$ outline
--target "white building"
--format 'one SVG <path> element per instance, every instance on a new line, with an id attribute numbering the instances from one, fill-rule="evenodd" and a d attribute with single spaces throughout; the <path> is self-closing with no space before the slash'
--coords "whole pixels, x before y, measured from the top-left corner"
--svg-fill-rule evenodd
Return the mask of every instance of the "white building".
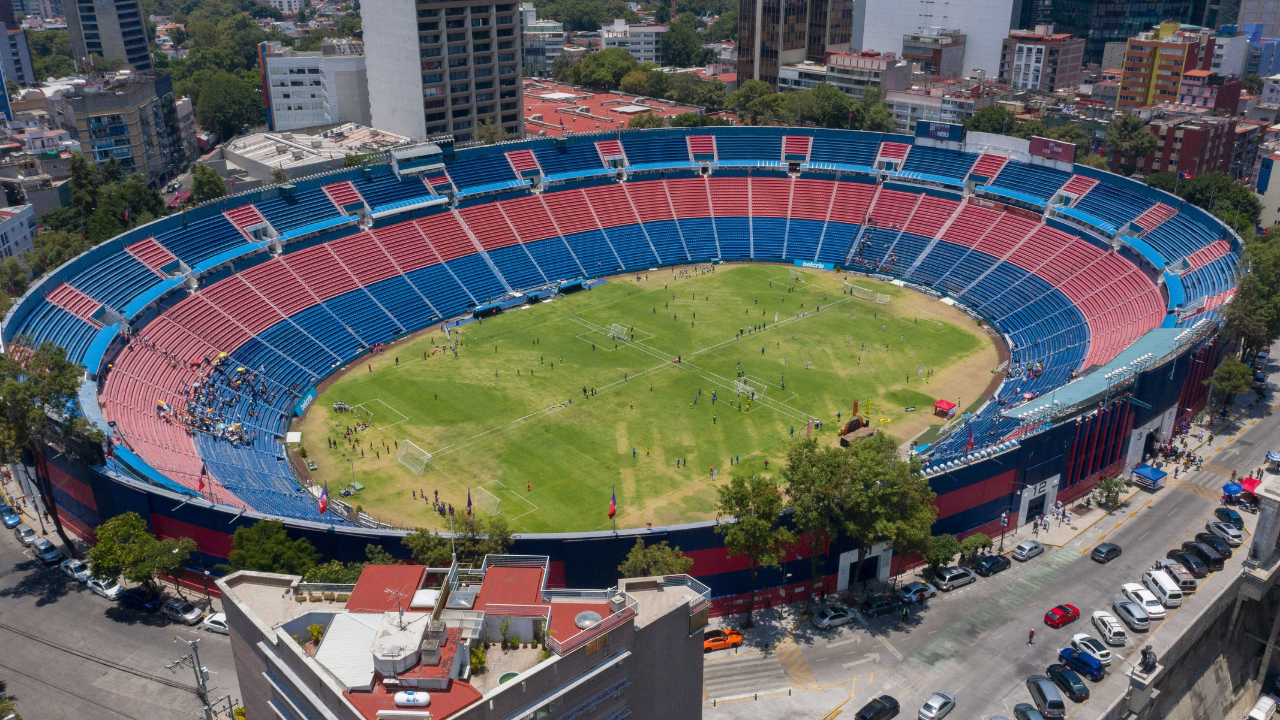
<path id="1" fill-rule="evenodd" d="M 1226 37 L 1222 36 L 1214 36 L 1214 52 L 1211 69 L 1214 73 L 1224 76 L 1244 77 L 1249 45 L 1247 35 Z"/>
<path id="2" fill-rule="evenodd" d="M 294 13 L 303 8 L 304 3 L 303 0 L 265 0 L 267 4 L 283 13 L 290 14 Z"/>
<path id="3" fill-rule="evenodd" d="M 660 41 L 661 34 L 668 31 L 669 26 L 649 23 L 630 24 L 622 19 L 615 19 L 612 25 L 602 26 L 602 48 L 618 47 L 625 49 L 638 61 L 662 64 Z"/>
<path id="4" fill-rule="evenodd" d="M 0 208 L 0 256 L 7 257 L 16 257 L 21 253 L 33 250 L 33 240 L 36 234 L 36 216 L 32 205 L 27 204 L 19 206 Z"/>
<path id="5" fill-rule="evenodd" d="M 868 87 L 876 87 L 883 98 L 888 91 L 903 90 L 911 86 L 912 70 L 911 65 L 893 53 L 880 53 L 872 51 L 864 51 L 858 54 L 827 52 L 826 64 L 803 62 L 779 66 L 778 86 L 780 91 L 809 89 L 821 83 L 826 83 L 855 98 L 861 98 Z"/>
<path id="6" fill-rule="evenodd" d="M 539 20 L 536 16 L 536 11 L 532 3 L 523 3 L 521 7 L 522 35 L 522 49 L 523 69 L 526 76 L 544 76 L 549 74 L 556 60 L 564 51 L 565 32 L 561 23 L 551 20 Z"/>
<path id="7" fill-rule="evenodd" d="M 932 0 L 865 0 L 855 3 L 851 44 L 855 48 L 870 48 L 901 53 L 903 37 L 930 27 L 942 27 L 959 30 L 966 36 L 965 69 L 966 76 L 976 69 L 986 70 L 992 78 L 998 74 L 1002 42 L 1017 25 L 1021 3 L 1013 0 L 966 0 L 962 2 L 936 2 Z"/>
<path id="8" fill-rule="evenodd" d="M 270 96 L 266 99 L 269 129 L 276 131 L 284 131 L 338 123 L 352 122 L 362 125 L 370 125 L 370 106 L 366 78 L 363 42 L 348 39 L 325 39 L 319 52 L 297 52 L 276 42 L 266 43 L 262 53 L 264 82 L 270 87 Z"/>

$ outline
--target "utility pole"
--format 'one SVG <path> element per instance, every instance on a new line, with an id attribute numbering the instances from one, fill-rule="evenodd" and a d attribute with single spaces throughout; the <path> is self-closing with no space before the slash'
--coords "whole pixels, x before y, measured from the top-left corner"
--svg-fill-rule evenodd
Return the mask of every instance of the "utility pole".
<path id="1" fill-rule="evenodd" d="M 199 639 L 187 640 L 180 637 L 175 637 L 175 642 L 183 642 L 190 648 L 191 652 L 166 665 L 170 671 L 176 673 L 178 668 L 188 666 L 193 669 L 196 681 L 196 693 L 201 702 L 205 720 L 214 720 L 213 704 L 210 702 L 207 683 L 208 671 L 200 663 L 198 652 Z"/>

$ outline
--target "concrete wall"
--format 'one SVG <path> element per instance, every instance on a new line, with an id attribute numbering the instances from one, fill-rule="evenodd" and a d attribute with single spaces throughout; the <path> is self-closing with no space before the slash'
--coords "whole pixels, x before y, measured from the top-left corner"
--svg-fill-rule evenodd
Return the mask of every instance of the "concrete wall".
<path id="1" fill-rule="evenodd" d="M 421 80 L 421 68 L 418 53 L 418 21 L 414 2 L 407 0 L 367 0 L 363 7 L 366 66 L 372 126 L 421 141 L 426 139 L 426 131 Z"/>

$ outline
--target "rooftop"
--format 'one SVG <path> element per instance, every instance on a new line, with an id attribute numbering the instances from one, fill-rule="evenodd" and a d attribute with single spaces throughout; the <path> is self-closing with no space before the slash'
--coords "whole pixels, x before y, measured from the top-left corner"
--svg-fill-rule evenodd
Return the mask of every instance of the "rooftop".
<path id="1" fill-rule="evenodd" d="M 265 165 L 273 169 L 288 169 L 313 164 L 319 161 L 332 161 L 337 164 L 348 155 L 380 152 L 412 142 L 407 137 L 352 123 L 348 123 L 316 134 L 306 134 L 298 132 L 260 133 L 239 137 L 226 144 L 223 149 L 228 154 Z"/>
<path id="2" fill-rule="evenodd" d="M 556 136 L 571 132 L 582 133 L 602 130 L 610 131 L 624 129 L 630 116 L 645 112 L 666 116 L 700 111 L 700 107 L 683 105 L 669 101 L 610 92 L 598 92 L 567 84 L 524 78 L 526 128 L 528 132 Z"/>

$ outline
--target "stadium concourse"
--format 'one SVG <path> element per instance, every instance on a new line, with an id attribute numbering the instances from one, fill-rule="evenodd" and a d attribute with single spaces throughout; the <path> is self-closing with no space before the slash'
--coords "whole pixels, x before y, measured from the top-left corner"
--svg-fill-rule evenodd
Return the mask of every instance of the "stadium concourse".
<path id="1" fill-rule="evenodd" d="M 316 384 L 375 345 L 437 324 L 628 270 L 713 261 L 799 262 L 896 278 L 914 289 L 950 298 L 1003 332 L 1012 354 L 1009 377 L 989 403 L 923 454 L 931 469 L 1006 443 L 1029 428 L 1001 412 L 1068 384 L 1078 373 L 1103 365 L 1156 328 L 1183 328 L 1212 314 L 1233 293 L 1240 240 L 1213 218 L 1176 198 L 1115 175 L 1035 157 L 1017 149 L 872 133 L 790 128 L 728 127 L 596 134 L 458 149 L 441 142 L 391 162 L 344 170 L 227 198 L 130 230 L 49 273 L 9 310 L 2 329 L 7 350 L 17 336 L 56 342 L 89 371 L 82 409 L 108 431 L 110 447 L 101 467 L 84 471 L 232 513 L 248 512 L 340 527 L 354 522 L 331 505 L 323 519 L 289 462 L 284 443 L 287 425 L 311 401 Z M 57 496 L 67 522 L 83 534 L 123 502 L 103 508 L 96 490 L 76 481 Z M 946 532 L 962 532 L 990 522 L 995 501 L 986 496 L 982 517 L 953 518 Z"/>

